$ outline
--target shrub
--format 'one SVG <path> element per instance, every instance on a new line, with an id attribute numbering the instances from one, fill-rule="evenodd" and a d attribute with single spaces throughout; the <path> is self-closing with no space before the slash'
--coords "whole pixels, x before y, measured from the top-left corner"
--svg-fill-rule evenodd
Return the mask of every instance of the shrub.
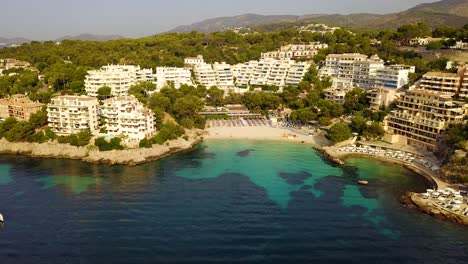
<path id="1" fill-rule="evenodd" d="M 108 141 L 104 138 L 100 137 L 95 140 L 95 146 L 101 151 L 121 150 L 125 149 L 124 148 L 121 144 L 122 139 L 117 137 L 113 138 L 109 141 Z"/>

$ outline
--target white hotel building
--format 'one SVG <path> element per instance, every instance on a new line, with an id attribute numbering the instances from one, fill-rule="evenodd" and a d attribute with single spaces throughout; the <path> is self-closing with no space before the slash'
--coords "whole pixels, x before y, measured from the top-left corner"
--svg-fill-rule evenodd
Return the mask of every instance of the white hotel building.
<path id="1" fill-rule="evenodd" d="M 217 86 L 223 88 L 233 88 L 234 86 L 233 74 L 231 69 L 231 65 L 225 63 L 225 62 L 220 63 L 216 63 L 212 65 L 214 72 L 215 70 Z"/>
<path id="2" fill-rule="evenodd" d="M 391 65 L 377 70 L 375 77 L 374 83 L 374 87 L 380 87 L 398 89 L 404 86 L 409 83 L 409 73 L 415 73 L 415 66 L 399 65 Z"/>
<path id="3" fill-rule="evenodd" d="M 327 56 L 325 64 L 320 71 L 320 77 L 332 77 L 334 87 L 346 87 L 350 85 L 367 89 L 371 88 L 373 85 L 375 76 L 377 75 L 377 71 L 384 68 L 384 62 L 378 56 L 374 55 L 369 58 L 365 55 L 354 53 L 348 54 L 331 54 Z"/>
<path id="4" fill-rule="evenodd" d="M 98 101 L 96 97 L 82 96 L 59 96 L 51 99 L 51 103 L 49 103 L 47 107 L 48 121 L 48 125 L 51 129 L 51 130 L 59 135 L 66 135 L 75 134 L 85 130 L 90 130 L 91 133 L 96 133 L 98 129 Z"/>
<path id="5" fill-rule="evenodd" d="M 191 73 L 190 69 L 173 67 L 157 67 L 155 75 L 156 81 L 156 87 L 158 91 L 168 84 L 172 83 L 176 89 L 179 89 L 181 85 L 193 85 L 193 82 L 191 78 Z"/>
<path id="6" fill-rule="evenodd" d="M 303 77 L 307 72 L 311 65 L 304 62 L 298 62 L 288 59 L 279 60 L 270 58 L 262 59 L 258 61 L 251 61 L 247 63 L 239 64 L 233 67 L 233 73 L 236 79 L 236 85 L 247 86 L 251 85 L 255 86 L 272 85 L 280 87 L 288 85 L 297 85 L 301 82 Z"/>
<path id="7" fill-rule="evenodd" d="M 195 77 L 199 84 L 206 86 L 208 89 L 213 86 L 217 86 L 217 73 L 212 67 L 210 64 L 202 63 L 200 63 L 195 65 L 193 69 Z"/>
<path id="8" fill-rule="evenodd" d="M 248 86 L 251 79 L 258 64 L 258 61 L 250 61 L 248 62 L 239 64 L 232 66 L 232 72 L 233 74 L 236 78 L 236 84 L 239 86 L 247 87 Z"/>
<path id="9" fill-rule="evenodd" d="M 128 94 L 128 89 L 139 82 L 145 81 L 154 82 L 153 72 L 152 69 L 142 69 L 138 66 L 128 65 L 109 65 L 107 66 L 103 66 L 101 69 L 97 70 L 88 71 L 85 81 L 85 89 L 88 95 L 93 96 L 98 96 L 97 92 L 101 87 L 106 86 L 111 87 L 111 95 L 116 96 L 123 96 Z"/>
<path id="10" fill-rule="evenodd" d="M 270 58 L 275 59 L 310 59 L 314 56 L 317 55 L 319 50 L 323 49 L 328 48 L 328 44 L 325 44 L 317 42 L 313 42 L 308 44 L 290 44 L 282 47 L 277 51 L 267 52 L 261 54 L 261 58 L 264 59 Z"/>
<path id="11" fill-rule="evenodd" d="M 106 122 L 107 134 L 124 138 L 127 144 L 131 142 L 138 143 L 142 139 L 153 136 L 156 131 L 153 112 L 147 108 L 135 98 L 132 96 L 125 96 L 123 97 L 116 97 L 105 100 L 103 105 L 101 107 L 102 115 Z"/>

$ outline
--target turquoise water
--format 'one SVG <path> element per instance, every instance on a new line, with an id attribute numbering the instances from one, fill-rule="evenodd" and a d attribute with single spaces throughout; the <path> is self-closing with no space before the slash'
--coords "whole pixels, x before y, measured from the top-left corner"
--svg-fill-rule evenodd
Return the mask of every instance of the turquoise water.
<path id="1" fill-rule="evenodd" d="M 202 144 L 192 151 L 181 153 L 159 161 L 135 167 L 93 165 L 71 160 L 41 160 L 18 156 L 0 156 L 0 209 L 7 221 L 0 229 L 0 263 L 233 263 L 465 263 L 467 258 L 468 230 L 464 227 L 438 220 L 401 205 L 397 198 L 406 191 L 424 191 L 428 186 L 424 179 L 399 166 L 366 159 L 349 159 L 345 167 L 334 166 L 307 145 L 276 142 L 234 141 L 211 140 Z M 361 179 L 369 180 L 369 185 L 361 186 L 356 182 Z"/>

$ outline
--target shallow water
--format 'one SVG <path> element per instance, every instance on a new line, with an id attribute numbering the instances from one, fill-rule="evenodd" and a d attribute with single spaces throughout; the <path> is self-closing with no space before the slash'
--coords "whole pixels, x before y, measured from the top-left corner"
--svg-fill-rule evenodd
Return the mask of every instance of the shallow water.
<path id="1" fill-rule="evenodd" d="M 76 161 L 62 160 L 40 160 L 19 156 L 0 156 L 0 209 L 7 221 L 0 230 L 0 263 L 273 263 L 446 263 L 464 263 L 468 257 L 468 229 L 451 223 L 442 222 L 424 214 L 403 207 L 398 200 L 399 195 L 407 191 L 424 191 L 427 186 L 425 180 L 400 166 L 366 159 L 349 159 L 345 168 L 334 166 L 307 145 L 276 142 L 234 141 L 210 140 L 190 152 L 178 154 L 160 161 L 134 167 L 92 165 Z M 359 178 L 371 182 L 367 187 L 356 184 Z"/>

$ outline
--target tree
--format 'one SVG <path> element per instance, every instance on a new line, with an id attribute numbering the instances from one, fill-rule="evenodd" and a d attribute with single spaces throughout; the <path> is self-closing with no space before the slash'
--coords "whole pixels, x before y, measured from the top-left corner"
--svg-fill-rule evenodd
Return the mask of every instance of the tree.
<path id="1" fill-rule="evenodd" d="M 354 88 L 345 95 L 345 100 L 344 105 L 345 111 L 349 113 L 353 113 L 357 111 L 361 111 L 365 109 L 368 105 L 368 101 L 366 93 L 360 88 Z"/>
<path id="2" fill-rule="evenodd" d="M 320 117 L 318 120 L 319 125 L 322 126 L 326 127 L 327 126 L 331 125 L 332 122 L 330 118 L 326 117 Z"/>
<path id="3" fill-rule="evenodd" d="M 78 81 L 78 80 L 70 83 L 70 89 L 75 93 L 79 94 L 83 94 L 85 91 L 85 85 L 83 81 Z"/>
<path id="4" fill-rule="evenodd" d="M 294 122 L 300 122 L 303 124 L 305 124 L 312 120 L 314 120 L 317 118 L 317 114 L 316 114 L 309 108 L 303 108 L 301 109 L 295 110 L 291 112 L 290 117 L 290 119 Z"/>
<path id="5" fill-rule="evenodd" d="M 174 105 L 172 109 L 172 113 L 176 119 L 180 120 L 183 118 L 189 118 L 194 119 L 203 108 L 203 104 L 202 100 L 194 96 L 190 95 L 189 95 L 178 99 L 177 100 Z"/>
<path id="6" fill-rule="evenodd" d="M 39 128 L 44 126 L 47 125 L 48 121 L 47 112 L 44 110 L 42 110 L 30 115 L 29 122 L 34 128 Z"/>
<path id="7" fill-rule="evenodd" d="M 208 97 L 207 98 L 207 104 L 211 106 L 218 107 L 223 105 L 223 103 L 224 91 L 220 89 L 215 86 L 211 86 L 207 93 Z"/>
<path id="8" fill-rule="evenodd" d="M 362 134 L 363 131 L 367 129 L 367 122 L 365 118 L 360 114 L 357 114 L 353 116 L 351 120 L 351 128 L 353 132 L 360 134 Z"/>
<path id="9" fill-rule="evenodd" d="M 149 98 L 148 103 L 148 107 L 151 109 L 159 108 L 166 112 L 169 111 L 171 103 L 171 100 L 167 97 L 160 93 L 155 93 Z"/>
<path id="10" fill-rule="evenodd" d="M 334 124 L 329 130 L 327 134 L 327 137 L 331 140 L 336 143 L 344 141 L 350 138 L 351 136 L 351 129 L 344 123 L 336 123 L 338 124 Z"/>
<path id="11" fill-rule="evenodd" d="M 367 127 L 363 134 L 364 137 L 372 139 L 381 138 L 384 136 L 385 132 L 385 131 L 383 127 L 380 123 L 376 122 L 372 122 L 372 124 Z"/>
<path id="12" fill-rule="evenodd" d="M 15 118 L 13 117 L 9 117 L 4 120 L 6 121 L 0 122 L 0 137 L 5 137 L 5 134 L 13 128 L 18 122 L 19 121 Z"/>
<path id="13" fill-rule="evenodd" d="M 101 98 L 107 98 L 111 96 L 112 88 L 107 86 L 102 86 L 104 87 L 99 88 L 97 91 L 98 96 Z"/>

